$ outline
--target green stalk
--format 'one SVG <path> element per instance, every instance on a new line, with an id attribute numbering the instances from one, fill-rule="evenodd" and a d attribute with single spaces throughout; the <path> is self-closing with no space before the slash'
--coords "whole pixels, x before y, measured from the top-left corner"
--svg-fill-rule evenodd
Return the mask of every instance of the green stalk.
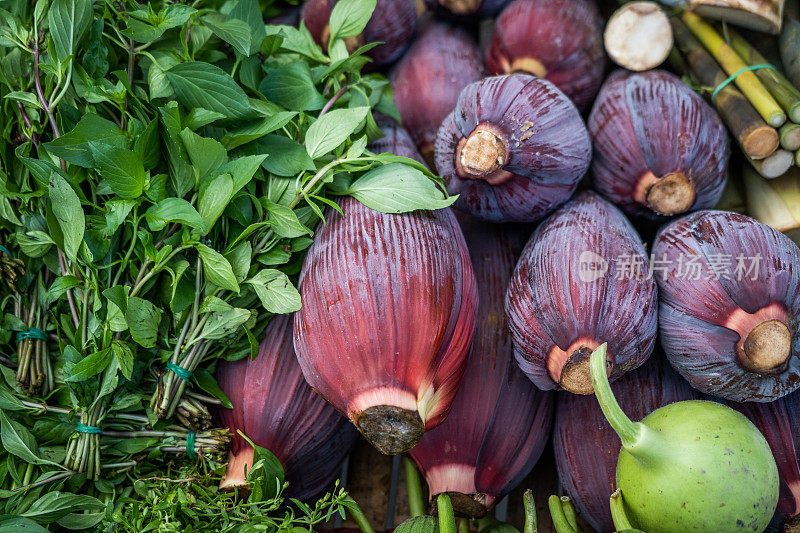
<path id="1" fill-rule="evenodd" d="M 554 528 L 557 533 L 577 533 L 577 529 L 574 528 L 569 521 L 566 515 L 563 507 L 561 498 L 553 494 L 548 500 L 548 504 Z"/>
<path id="2" fill-rule="evenodd" d="M 603 343 L 591 355 L 590 363 L 592 382 L 596 396 L 604 415 L 621 440 L 624 448 L 633 448 L 641 441 L 644 427 L 641 423 L 633 423 L 622 410 L 612 392 L 608 379 L 605 366 L 606 360 L 607 343 Z"/>
<path id="3" fill-rule="evenodd" d="M 465 518 L 463 518 L 459 520 L 458 529 L 458 533 L 468 533 L 470 532 L 470 528 L 469 519 Z"/>
<path id="4" fill-rule="evenodd" d="M 561 506 L 564 512 L 565 517 L 574 530 L 578 532 L 577 517 L 574 508 L 568 496 L 561 496 Z"/>
<path id="5" fill-rule="evenodd" d="M 791 121 L 796 123 L 800 122 L 800 92 L 777 69 L 769 68 L 762 68 L 753 71 L 772 96 L 785 111 Z M 739 56 L 750 66 L 770 63 L 767 59 L 744 39 L 741 35 L 729 28 L 728 33 L 731 45 Z"/>
<path id="6" fill-rule="evenodd" d="M 617 531 L 621 531 L 634 529 L 627 517 L 624 509 L 624 505 L 622 495 L 620 489 L 618 489 L 610 496 L 610 507 L 614 526 Z"/>
<path id="7" fill-rule="evenodd" d="M 406 457 L 404 460 L 404 465 L 410 513 L 410 517 L 421 516 L 425 514 L 425 504 L 423 496 L 420 474 L 416 467 L 410 459 Z"/>
<path id="8" fill-rule="evenodd" d="M 724 40 L 720 34 L 709 24 L 692 12 L 684 11 L 681 15 L 682 20 L 717 61 L 730 77 L 748 66 Z M 734 82 L 768 124 L 777 128 L 786 122 L 786 115 L 778 104 L 752 71 L 744 71 L 737 75 Z"/>
<path id="9" fill-rule="evenodd" d="M 348 496 L 347 499 L 348 506 L 351 516 L 358 526 L 362 533 L 375 533 L 375 532 L 365 515 L 353 498 Z"/>
<path id="10" fill-rule="evenodd" d="M 783 148 L 790 151 L 795 151 L 800 149 L 800 124 L 788 122 L 779 129 L 779 133 L 780 143 Z"/>
<path id="11" fill-rule="evenodd" d="M 454 512 L 450 498 L 446 494 L 442 493 L 437 498 L 438 523 L 439 527 L 439 533 L 456 533 L 456 528 Z"/>
<path id="12" fill-rule="evenodd" d="M 529 489 L 524 492 L 523 499 L 525 513 L 525 517 L 523 533 L 537 533 L 538 529 L 535 504 L 532 491 Z"/>

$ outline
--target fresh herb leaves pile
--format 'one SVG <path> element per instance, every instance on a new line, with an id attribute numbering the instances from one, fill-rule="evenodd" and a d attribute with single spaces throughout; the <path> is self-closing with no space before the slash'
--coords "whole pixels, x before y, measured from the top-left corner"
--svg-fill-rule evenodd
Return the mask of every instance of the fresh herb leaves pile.
<path id="1" fill-rule="evenodd" d="M 296 311 L 302 303 L 293 282 L 327 205 L 335 217 L 335 196 L 350 195 L 374 209 L 395 213 L 450 205 L 440 183 L 419 163 L 389 154 L 372 154 L 367 143 L 381 135 L 372 112 L 396 117 L 388 81 L 379 74 L 361 74 L 371 43 L 350 54 L 342 40 L 360 34 L 375 7 L 375 0 L 341 0 L 331 14 L 329 46 L 321 50 L 305 28 L 265 24 L 263 8 L 257 0 L 136 2 L 103 0 L 0 0 L 0 296 L 0 440 L 0 487 L 4 513 L 74 529 L 93 526 L 114 510 L 120 496 L 134 497 L 132 481 L 149 468 L 156 473 L 178 453 L 204 458 L 196 464 L 212 469 L 223 456 L 230 435 L 212 428 L 208 405 L 228 403 L 213 378 L 216 360 L 256 356 L 259 333 L 272 315 Z"/>

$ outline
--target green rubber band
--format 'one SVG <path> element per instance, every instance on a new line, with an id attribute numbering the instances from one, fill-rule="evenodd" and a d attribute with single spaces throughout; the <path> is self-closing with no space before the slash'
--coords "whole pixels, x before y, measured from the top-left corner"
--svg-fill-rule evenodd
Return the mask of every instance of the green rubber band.
<path id="1" fill-rule="evenodd" d="M 745 67 L 740 69 L 730 76 L 715 88 L 711 95 L 711 99 L 712 103 L 713 103 L 718 93 L 729 84 L 732 82 L 741 74 L 748 71 L 752 71 L 764 68 L 768 68 L 770 69 L 777 70 L 773 65 L 769 64 L 759 64 Z"/>
<path id="2" fill-rule="evenodd" d="M 13 257 L 12 253 L 5 247 L 1 245 L 0 246 L 0 252 L 2 252 L 9 256 L 9 257 Z"/>
<path id="3" fill-rule="evenodd" d="M 186 453 L 189 458 L 193 459 L 197 457 L 195 450 L 195 432 L 190 430 L 186 438 Z"/>
<path id="4" fill-rule="evenodd" d="M 94 426 L 88 426 L 81 423 L 77 423 L 75 430 L 77 432 L 88 434 L 102 434 L 102 428 Z"/>
<path id="5" fill-rule="evenodd" d="M 192 374 L 192 372 L 180 366 L 174 364 L 169 361 L 166 365 L 167 370 L 169 370 L 176 374 L 179 378 L 185 381 L 190 381 Z"/>
<path id="6" fill-rule="evenodd" d="M 48 340 L 49 336 L 45 331 L 37 328 L 30 328 L 25 331 L 18 332 L 16 336 L 17 341 L 19 342 L 25 339 L 30 339 L 28 338 L 43 340 Z"/>

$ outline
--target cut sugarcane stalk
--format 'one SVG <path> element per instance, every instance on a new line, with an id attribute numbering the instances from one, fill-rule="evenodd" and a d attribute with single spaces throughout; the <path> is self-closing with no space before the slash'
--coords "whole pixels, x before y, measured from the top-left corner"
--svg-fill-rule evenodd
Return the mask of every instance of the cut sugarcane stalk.
<path id="1" fill-rule="evenodd" d="M 740 26 L 764 32 L 776 34 L 780 31 L 784 0 L 689 0 L 688 6 L 702 16 L 717 20 L 724 20 Z"/>
<path id="2" fill-rule="evenodd" d="M 713 103 L 722 118 L 746 155 L 756 160 L 765 158 L 774 152 L 779 146 L 778 132 L 764 121 L 741 92 L 736 89 L 731 83 L 719 91 Z M 685 56 L 686 61 L 694 75 L 701 84 L 710 87 L 716 87 L 728 77 L 708 52 L 680 20 L 673 17 L 671 21 L 676 43 Z"/>
<path id="3" fill-rule="evenodd" d="M 770 179 L 776 178 L 783 175 L 793 165 L 795 157 L 792 152 L 783 149 L 779 149 L 766 158 L 759 160 L 755 160 L 748 158 L 752 166 L 759 174 L 765 178 Z"/>
<path id="4" fill-rule="evenodd" d="M 673 44 L 673 36 L 668 17 L 656 3 L 649 1 L 636 1 L 626 3 L 615 12 L 608 21 L 604 34 L 604 44 L 609 57 L 618 65 L 633 71 L 643 71 L 657 67 L 668 57 Z"/>
<path id="5" fill-rule="evenodd" d="M 786 115 L 779 105 L 752 71 L 741 71 L 748 66 L 714 28 L 694 13 L 686 11 L 681 14 L 681 18 L 691 31 L 702 43 L 729 76 L 737 75 L 733 81 L 754 107 L 770 126 L 779 127 L 786 121 Z"/>
<path id="6" fill-rule="evenodd" d="M 753 71 L 772 96 L 784 110 L 791 121 L 800 124 L 800 93 L 777 68 L 761 68 Z M 735 31 L 729 30 L 730 43 L 736 52 L 749 66 L 770 64 L 766 58 Z"/>
<path id="7" fill-rule="evenodd" d="M 800 229 L 800 168 L 791 167 L 785 174 L 777 178 L 768 180 L 763 178 L 750 168 L 744 168 L 743 175 L 746 187 L 748 213 L 761 222 L 769 225 L 782 232 Z"/>
<path id="8" fill-rule="evenodd" d="M 800 124 L 792 123 L 786 123 L 779 130 L 779 135 L 781 147 L 790 151 L 795 151 L 800 149 Z"/>

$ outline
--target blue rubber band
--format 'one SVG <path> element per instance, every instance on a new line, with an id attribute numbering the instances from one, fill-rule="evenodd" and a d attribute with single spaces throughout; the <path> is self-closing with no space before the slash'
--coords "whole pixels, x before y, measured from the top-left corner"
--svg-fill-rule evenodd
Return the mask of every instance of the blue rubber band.
<path id="1" fill-rule="evenodd" d="M 748 71 L 752 71 L 760 69 L 765 68 L 776 70 L 774 66 L 770 64 L 758 64 L 741 68 L 715 88 L 711 95 L 711 99 L 712 103 L 713 103 L 718 93 L 729 84 L 732 82 L 741 74 Z"/>
<path id="2" fill-rule="evenodd" d="M 195 435 L 196 435 L 194 431 L 190 430 L 186 438 L 186 453 L 189 458 L 193 459 L 197 457 L 195 450 Z"/>
<path id="3" fill-rule="evenodd" d="M 30 328 L 25 331 L 18 332 L 16 336 L 17 341 L 19 342 L 25 339 L 30 339 L 28 338 L 43 340 L 48 340 L 49 336 L 45 331 L 37 328 Z"/>
<path id="4" fill-rule="evenodd" d="M 99 427 L 93 426 L 88 426 L 81 423 L 77 423 L 75 430 L 77 432 L 88 434 L 101 434 L 103 430 Z"/>
<path id="5" fill-rule="evenodd" d="M 167 370 L 169 370 L 176 374 L 179 378 L 185 381 L 190 381 L 192 374 L 192 372 L 180 366 L 174 364 L 169 361 L 166 365 Z"/>
<path id="6" fill-rule="evenodd" d="M 0 252 L 2 252 L 9 256 L 9 257 L 13 257 L 13 256 L 9 250 L 5 247 L 1 245 L 0 246 Z"/>

